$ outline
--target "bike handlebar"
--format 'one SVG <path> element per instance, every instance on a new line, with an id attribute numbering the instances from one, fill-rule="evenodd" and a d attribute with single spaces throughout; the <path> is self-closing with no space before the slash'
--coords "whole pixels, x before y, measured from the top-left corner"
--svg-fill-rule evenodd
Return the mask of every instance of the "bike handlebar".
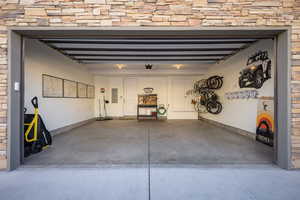
<path id="1" fill-rule="evenodd" d="M 38 108 L 38 98 L 36 96 L 32 98 L 31 102 L 34 108 Z"/>

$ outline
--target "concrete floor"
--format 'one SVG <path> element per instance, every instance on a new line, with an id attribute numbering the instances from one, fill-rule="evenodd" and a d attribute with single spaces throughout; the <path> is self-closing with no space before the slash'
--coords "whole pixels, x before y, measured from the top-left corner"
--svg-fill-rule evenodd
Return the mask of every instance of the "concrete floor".
<path id="1" fill-rule="evenodd" d="M 143 121 L 139 122 L 134 120 L 112 120 L 114 121 L 94 122 L 86 125 L 56 136 L 54 138 L 52 147 L 40 153 L 25 159 L 25 164 L 30 166 L 35 165 L 102 165 L 133 165 L 145 167 L 149 163 L 152 165 L 189 165 L 214 164 L 260 164 L 271 163 L 273 158 L 273 153 L 272 148 L 252 140 L 244 136 L 232 133 L 216 126 L 197 120 L 179 120 L 157 121 Z"/>

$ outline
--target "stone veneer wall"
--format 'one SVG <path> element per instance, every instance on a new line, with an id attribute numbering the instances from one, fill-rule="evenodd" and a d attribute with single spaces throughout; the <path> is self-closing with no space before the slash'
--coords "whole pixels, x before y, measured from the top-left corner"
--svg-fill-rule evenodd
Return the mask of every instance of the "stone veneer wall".
<path id="1" fill-rule="evenodd" d="M 187 26 L 191 27 L 200 26 L 204 27 L 223 26 L 291 26 L 292 28 L 292 78 L 291 82 L 292 88 L 292 129 L 291 133 L 292 141 L 292 163 L 294 168 L 300 168 L 300 0 L 0 0 L 0 168 L 5 168 L 6 162 L 7 134 L 7 79 L 8 75 L 7 44 L 7 29 L 11 26 L 77 27 L 118 26 Z"/>

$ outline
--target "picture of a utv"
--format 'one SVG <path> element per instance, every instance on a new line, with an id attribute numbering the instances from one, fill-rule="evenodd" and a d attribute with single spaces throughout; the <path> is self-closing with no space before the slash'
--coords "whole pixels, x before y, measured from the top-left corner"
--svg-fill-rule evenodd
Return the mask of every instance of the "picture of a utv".
<path id="1" fill-rule="evenodd" d="M 271 78 L 271 61 L 268 56 L 268 52 L 266 51 L 259 51 L 249 58 L 247 62 L 247 68 L 243 70 L 240 72 L 239 83 L 240 88 L 253 88 L 260 89 L 263 85 L 265 81 Z"/>

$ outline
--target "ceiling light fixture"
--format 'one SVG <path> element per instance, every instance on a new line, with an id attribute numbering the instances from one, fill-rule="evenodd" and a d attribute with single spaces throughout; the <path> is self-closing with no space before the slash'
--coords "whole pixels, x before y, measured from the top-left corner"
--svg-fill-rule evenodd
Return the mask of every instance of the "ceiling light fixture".
<path id="1" fill-rule="evenodd" d="M 179 69 L 184 65 L 180 64 L 176 64 L 173 66 L 177 69 Z"/>
<path id="2" fill-rule="evenodd" d="M 145 64 L 145 69 L 150 70 L 151 70 L 153 65 L 151 64 Z"/>
<path id="3" fill-rule="evenodd" d="M 117 64 L 116 65 L 118 68 L 119 69 L 125 68 L 123 67 L 126 65 L 122 64 Z"/>

